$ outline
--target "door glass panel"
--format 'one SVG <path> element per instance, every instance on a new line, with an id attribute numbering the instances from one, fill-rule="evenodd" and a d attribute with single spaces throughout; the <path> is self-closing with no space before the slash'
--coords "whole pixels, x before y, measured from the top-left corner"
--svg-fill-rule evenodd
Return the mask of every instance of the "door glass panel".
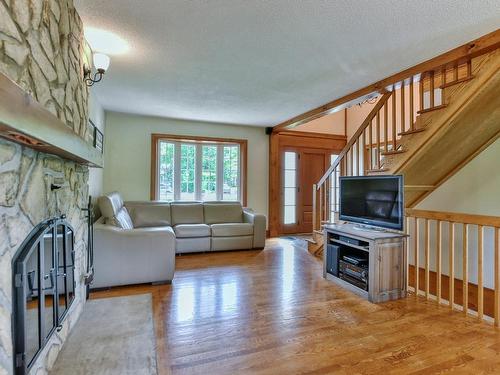
<path id="1" fill-rule="evenodd" d="M 285 187 L 284 192 L 284 199 L 285 207 L 288 206 L 294 206 L 296 201 L 296 188 L 294 187 L 291 188 Z"/>
<path id="2" fill-rule="evenodd" d="M 64 239 L 65 226 L 59 225 L 57 228 L 57 255 L 58 265 L 57 284 L 58 294 L 58 315 L 60 321 L 67 309 L 66 296 L 66 278 L 65 257 L 65 253 L 66 245 Z"/>
<path id="3" fill-rule="evenodd" d="M 237 201 L 239 197 L 239 146 L 223 146 L 223 195 L 222 199 L 225 200 Z"/>
<path id="4" fill-rule="evenodd" d="M 44 245 L 44 250 L 43 285 L 44 301 L 45 337 L 48 338 L 52 330 L 55 326 L 55 303 L 54 299 L 55 289 L 55 262 L 53 248 L 53 230 L 51 230 L 43 236 Z"/>
<path id="5" fill-rule="evenodd" d="M 284 208 L 283 221 L 284 224 L 296 224 L 296 180 L 297 176 L 296 165 L 296 160 L 297 156 L 295 152 L 285 152 L 284 157 L 284 165 L 283 198 L 284 196 L 283 203 Z"/>
<path id="6" fill-rule="evenodd" d="M 30 363 L 40 347 L 39 344 L 40 339 L 38 319 L 39 321 L 39 308 L 38 287 L 39 273 L 38 275 L 39 253 L 40 246 L 36 245 L 35 249 L 31 252 L 30 256 L 26 259 L 25 263 L 27 278 L 26 289 L 26 315 L 24 323 L 25 325 L 25 342 L 26 362 Z"/>
<path id="7" fill-rule="evenodd" d="M 174 166 L 175 144 L 167 142 L 161 141 L 159 143 L 159 155 L 158 168 L 159 184 L 158 188 L 160 200 L 174 200 Z"/>
<path id="8" fill-rule="evenodd" d="M 201 190 L 201 198 L 205 201 L 216 200 L 217 198 L 217 146 L 202 146 L 202 174 L 201 179 L 202 183 Z"/>
<path id="9" fill-rule="evenodd" d="M 195 200 L 195 168 L 196 150 L 196 146 L 192 144 L 181 144 L 180 148 L 181 152 L 180 165 L 180 200 Z"/>
<path id="10" fill-rule="evenodd" d="M 285 186 L 288 187 L 296 187 L 296 171 L 294 170 L 285 170 Z"/>

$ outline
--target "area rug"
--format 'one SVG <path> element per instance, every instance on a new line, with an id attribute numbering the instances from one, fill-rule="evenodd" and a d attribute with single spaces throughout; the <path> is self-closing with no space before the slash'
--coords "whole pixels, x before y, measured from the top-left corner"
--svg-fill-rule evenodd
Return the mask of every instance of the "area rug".
<path id="1" fill-rule="evenodd" d="M 156 362 L 155 339 L 153 324 L 152 305 L 151 293 L 131 296 L 90 300 L 86 303 L 81 317 L 72 331 L 58 357 L 50 375 L 157 375 Z"/>

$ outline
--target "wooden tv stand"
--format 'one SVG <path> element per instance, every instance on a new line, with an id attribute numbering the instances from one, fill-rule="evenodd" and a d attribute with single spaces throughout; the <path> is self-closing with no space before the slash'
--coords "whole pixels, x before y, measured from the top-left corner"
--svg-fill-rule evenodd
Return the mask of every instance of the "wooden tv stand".
<path id="1" fill-rule="evenodd" d="M 360 229 L 352 224 L 331 224 L 324 227 L 323 275 L 326 279 L 334 282 L 367 299 L 372 302 L 377 303 L 406 297 L 407 274 L 406 239 L 407 235 L 390 232 L 375 231 L 366 229 Z M 328 244 L 340 246 L 337 250 L 339 251 L 338 260 L 342 258 L 343 254 L 355 253 L 361 256 L 368 255 L 368 287 L 367 291 L 341 278 L 342 273 L 336 276 L 327 270 L 327 264 Z M 332 246 L 329 254 L 334 254 Z"/>

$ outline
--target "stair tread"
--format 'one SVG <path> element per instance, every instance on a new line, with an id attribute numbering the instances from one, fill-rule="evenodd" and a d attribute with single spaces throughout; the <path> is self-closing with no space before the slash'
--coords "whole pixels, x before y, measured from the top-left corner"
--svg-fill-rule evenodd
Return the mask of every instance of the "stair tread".
<path id="1" fill-rule="evenodd" d="M 402 132 L 398 133 L 399 136 L 402 136 L 409 135 L 425 131 L 427 129 L 423 128 L 414 128 L 416 129 L 409 130 Z"/>
<path id="2" fill-rule="evenodd" d="M 365 171 L 368 173 L 386 172 L 389 170 L 385 168 L 380 168 L 382 169 L 369 169 Z"/>
<path id="3" fill-rule="evenodd" d="M 404 153 L 408 150 L 400 149 L 399 150 L 395 150 L 385 151 L 380 154 L 383 156 L 385 156 L 399 154 Z"/>
<path id="4" fill-rule="evenodd" d="M 443 104 L 429 108 L 423 109 L 418 111 L 417 114 L 421 114 L 431 112 L 433 111 L 442 109 L 446 107 L 448 105 L 444 104 Z"/>
<path id="5" fill-rule="evenodd" d="M 439 86 L 440 89 L 442 89 L 453 86 L 454 85 L 466 82 L 471 80 L 475 78 L 474 75 L 469 75 L 471 76 L 464 77 L 451 82 L 448 82 Z"/>

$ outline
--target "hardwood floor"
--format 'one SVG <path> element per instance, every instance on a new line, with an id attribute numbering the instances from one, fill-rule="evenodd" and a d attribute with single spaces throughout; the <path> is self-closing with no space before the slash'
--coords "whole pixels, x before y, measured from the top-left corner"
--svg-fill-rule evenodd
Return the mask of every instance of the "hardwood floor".
<path id="1" fill-rule="evenodd" d="M 293 241 L 270 239 L 265 250 L 185 255 L 176 258 L 176 273 L 172 286 L 133 286 L 92 293 L 92 299 L 149 292 L 153 295 L 153 307 L 160 374 L 232 374 L 432 374 L 445 373 L 464 374 L 500 374 L 500 332 L 491 325 L 473 319 L 413 296 L 406 299 L 377 305 L 368 302 L 323 279 L 321 271 L 321 262 L 299 246 L 295 247 Z"/>

